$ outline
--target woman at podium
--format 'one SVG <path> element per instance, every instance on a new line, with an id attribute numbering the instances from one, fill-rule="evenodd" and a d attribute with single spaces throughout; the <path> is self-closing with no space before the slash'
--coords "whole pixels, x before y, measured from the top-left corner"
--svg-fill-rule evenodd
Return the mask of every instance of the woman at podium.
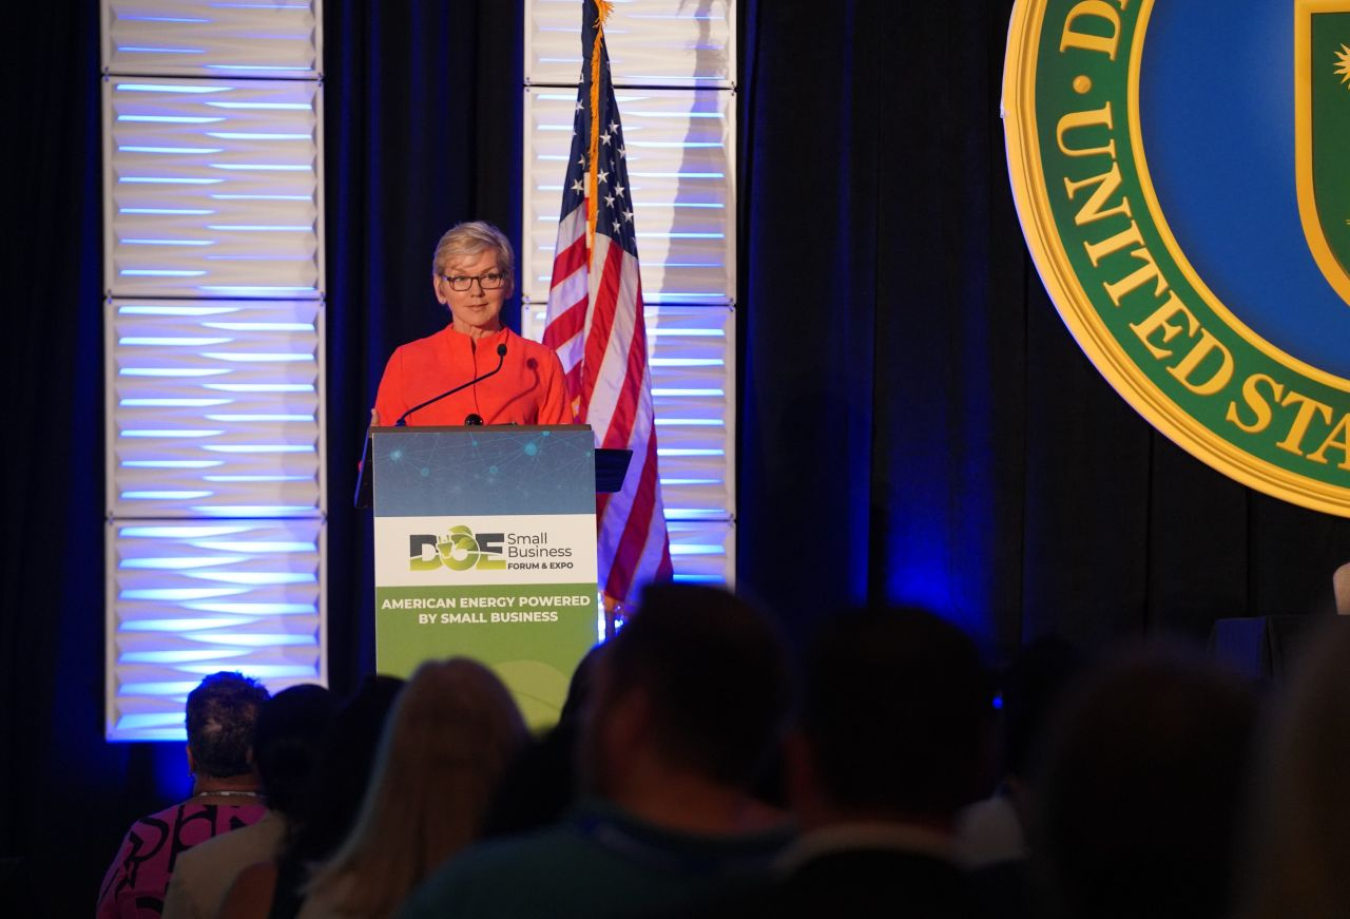
<path id="1" fill-rule="evenodd" d="M 388 362 L 377 393 L 371 424 L 448 425 L 483 424 L 571 424 L 574 420 L 559 359 L 551 349 L 517 335 L 501 323 L 502 302 L 514 291 L 514 254 L 509 241 L 499 229 L 483 221 L 460 223 L 442 235 L 433 257 L 433 287 L 437 300 L 448 308 L 451 320 L 440 332 L 398 347 Z"/>

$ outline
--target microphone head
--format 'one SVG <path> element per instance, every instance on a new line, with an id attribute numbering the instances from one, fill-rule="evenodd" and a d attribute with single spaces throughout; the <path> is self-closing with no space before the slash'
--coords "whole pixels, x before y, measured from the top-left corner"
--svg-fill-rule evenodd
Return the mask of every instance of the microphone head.
<path id="1" fill-rule="evenodd" d="M 466 418 L 464 424 L 467 426 L 480 426 L 484 424 L 484 421 L 482 417 L 476 413 L 470 413 Z"/>
<path id="2" fill-rule="evenodd" d="M 507 351 L 507 347 L 505 343 L 502 343 L 497 346 L 496 352 L 499 357 L 504 357 Z"/>

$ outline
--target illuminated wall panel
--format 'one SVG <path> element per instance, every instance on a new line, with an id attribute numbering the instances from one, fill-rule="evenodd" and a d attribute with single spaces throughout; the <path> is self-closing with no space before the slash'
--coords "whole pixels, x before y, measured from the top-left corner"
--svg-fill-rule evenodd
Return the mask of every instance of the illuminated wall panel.
<path id="1" fill-rule="evenodd" d="M 731 582 L 735 569 L 735 525 L 730 521 L 694 522 L 673 520 L 667 522 L 676 581 L 719 584 Z"/>
<path id="2" fill-rule="evenodd" d="M 727 90 L 626 90 L 618 92 L 638 241 L 644 297 L 647 303 L 729 303 L 735 297 L 734 96 Z M 525 235 L 521 267 L 525 297 L 535 301 L 547 301 L 565 169 L 570 147 L 576 89 L 533 89 L 526 90 Z"/>
<path id="3" fill-rule="evenodd" d="M 223 669 L 240 671 L 265 681 L 272 693 L 301 682 L 326 682 L 321 582 L 324 530 L 321 519 L 261 521 L 113 521 L 106 536 L 108 581 L 107 737 L 111 740 L 182 740 L 183 704 L 188 691 L 206 675 Z"/>
<path id="4" fill-rule="evenodd" d="M 117 300 L 107 303 L 107 364 L 113 376 L 108 391 L 107 436 L 113 452 L 107 492 L 110 516 L 190 517 L 201 516 L 316 516 L 323 511 L 323 469 L 317 462 L 322 416 L 321 310 L 319 302 Z"/>
<path id="5" fill-rule="evenodd" d="M 615 0 L 614 11 L 605 28 L 614 81 L 623 85 L 698 86 L 731 86 L 735 78 L 735 21 L 733 0 Z M 575 0 L 532 0 L 527 3 L 526 53 L 526 83 L 575 84 L 582 62 L 580 51 L 580 4 Z M 621 106 L 627 126 L 627 111 Z"/>
<path id="6" fill-rule="evenodd" d="M 103 62 L 106 69 L 115 73 L 146 73 L 206 76 L 286 76 L 318 78 L 321 59 L 321 26 L 320 3 L 299 0 L 103 0 Z"/>
<path id="7" fill-rule="evenodd" d="M 106 735 L 110 740 L 182 740 L 185 695 L 208 673 L 234 669 L 263 680 L 273 692 L 300 682 L 325 683 L 324 280 L 320 3 L 294 0 L 102 0 L 103 56 L 106 469 L 107 480 Z"/>
<path id="8" fill-rule="evenodd" d="M 145 78 L 115 78 L 105 81 L 105 163 L 110 229 L 105 238 L 105 290 L 121 296 L 203 296 L 318 297 L 323 270 L 319 195 L 322 184 L 319 125 L 320 85 L 314 80 L 169 80 Z"/>

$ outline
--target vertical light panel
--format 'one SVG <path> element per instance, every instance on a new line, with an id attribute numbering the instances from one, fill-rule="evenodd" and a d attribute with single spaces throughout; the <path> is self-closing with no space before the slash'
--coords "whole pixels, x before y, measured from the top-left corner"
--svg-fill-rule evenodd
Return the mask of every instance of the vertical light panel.
<path id="1" fill-rule="evenodd" d="M 323 425 L 321 355 L 322 313 L 319 301 L 161 300 L 115 298 L 108 302 L 106 363 L 113 377 L 108 389 L 107 438 L 112 450 L 107 493 L 112 517 L 282 517 L 317 516 L 323 512 L 323 468 L 317 461 Z"/>
<path id="2" fill-rule="evenodd" d="M 322 652 L 325 645 L 321 576 L 325 526 L 320 518 L 295 520 L 182 521 L 110 520 L 107 537 L 107 732 L 110 740 L 179 740 L 183 739 L 183 703 L 187 694 L 205 675 L 222 670 L 238 670 L 264 681 L 273 692 L 298 683 L 327 681 Z"/>
<path id="3" fill-rule="evenodd" d="M 652 304 L 731 304 L 735 293 L 734 96 L 730 90 L 615 90 L 622 118 L 645 301 Z M 547 301 L 562 191 L 562 179 L 569 154 L 576 89 L 530 87 L 525 91 L 526 185 L 522 271 L 524 294 L 532 303 Z"/>
<path id="4" fill-rule="evenodd" d="M 613 14 L 605 28 L 613 78 L 616 86 L 709 87 L 732 88 L 736 74 L 735 0 L 615 0 Z M 527 83 L 575 86 L 582 66 L 579 0 L 528 0 L 525 51 Z M 620 100 L 626 130 L 628 125 L 626 108 Z"/>
<path id="5" fill-rule="evenodd" d="M 201 76 L 283 77 L 318 80 L 321 60 L 320 3 L 303 0 L 104 0 L 102 7 L 103 63 L 106 71 L 116 74 L 155 74 Z"/>
<path id="6" fill-rule="evenodd" d="M 262 680 L 274 691 L 302 682 L 326 683 L 322 104 L 320 10 L 318 2 L 193 2 L 189 0 L 103 0 L 106 477 L 106 737 L 116 740 L 182 740 L 184 698 L 205 674 L 233 669 Z"/>
<path id="7" fill-rule="evenodd" d="M 677 581 L 731 583 L 735 568 L 735 292 L 736 288 L 735 105 L 735 0 L 617 0 L 605 30 L 624 138 L 641 267 L 662 487 Z M 525 129 L 522 279 L 524 335 L 542 338 L 558 220 L 580 73 L 580 4 L 572 0 L 527 0 L 524 96 Z"/>
<path id="8" fill-rule="evenodd" d="M 321 89 L 316 81 L 151 79 L 137 77 L 105 80 L 105 154 L 110 231 L 105 237 L 105 290 L 125 296 L 178 296 L 319 297 L 323 268 L 319 203 L 322 181 L 319 126 Z"/>

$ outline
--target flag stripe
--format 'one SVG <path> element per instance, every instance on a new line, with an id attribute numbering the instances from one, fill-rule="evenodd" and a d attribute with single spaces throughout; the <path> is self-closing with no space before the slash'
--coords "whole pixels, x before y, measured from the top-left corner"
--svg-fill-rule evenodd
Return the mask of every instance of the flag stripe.
<path id="1" fill-rule="evenodd" d="M 612 414 L 609 428 L 605 436 L 605 446 L 628 444 L 634 433 L 638 404 L 644 393 L 650 401 L 650 385 L 647 371 L 645 329 L 640 324 L 634 331 L 628 348 L 627 363 L 624 373 L 625 384 Z"/>
<path id="2" fill-rule="evenodd" d="M 582 333 L 584 327 L 587 301 L 584 299 L 566 308 L 551 322 L 546 327 L 543 343 L 558 351 Z"/>
<path id="3" fill-rule="evenodd" d="M 605 354 L 610 345 L 610 336 L 615 322 L 618 304 L 618 284 L 619 268 L 623 255 L 622 249 L 616 246 L 606 246 L 607 241 L 597 234 L 596 241 L 596 257 L 604 259 L 598 282 L 592 284 L 592 307 L 589 318 L 589 326 L 583 358 L 581 401 L 588 411 L 603 367 Z M 604 415 L 607 428 L 608 419 Z"/>
<path id="4" fill-rule="evenodd" d="M 648 450 L 642 464 L 638 487 L 623 525 L 622 536 L 616 549 L 606 592 L 614 596 L 614 590 L 620 586 L 631 582 L 650 536 L 649 526 L 656 499 L 656 443 L 654 438 L 648 440 Z"/>
<path id="5" fill-rule="evenodd" d="M 642 389 L 646 355 L 645 349 L 636 351 L 632 346 L 636 331 L 641 324 L 635 319 L 640 305 L 640 275 L 636 261 L 625 255 L 619 293 L 620 302 L 634 302 L 637 308 L 618 312 L 604 354 L 595 389 L 590 398 L 591 416 L 608 419 L 605 429 L 597 428 L 597 440 L 603 446 L 628 447 L 631 436 L 631 410 L 618 426 L 619 434 L 615 434 L 616 415 L 628 392 L 635 396 Z M 638 372 L 630 374 L 631 358 L 639 361 Z"/>

